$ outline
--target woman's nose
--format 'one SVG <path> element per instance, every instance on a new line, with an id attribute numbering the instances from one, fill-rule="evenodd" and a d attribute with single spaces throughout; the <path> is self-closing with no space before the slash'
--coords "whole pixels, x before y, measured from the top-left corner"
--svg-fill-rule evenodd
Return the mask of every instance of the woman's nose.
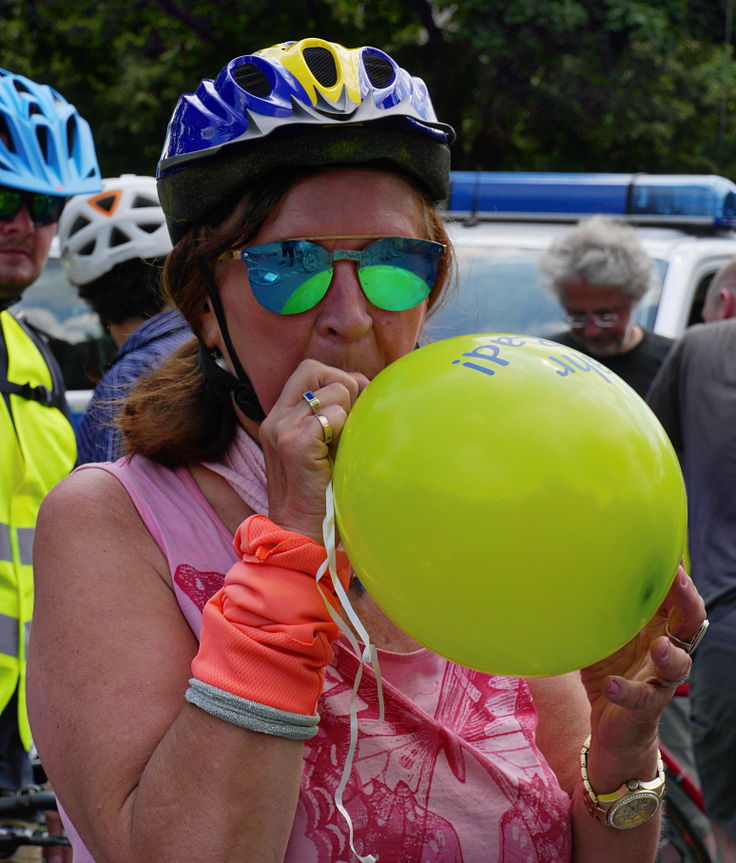
<path id="1" fill-rule="evenodd" d="M 363 336 L 372 326 L 371 304 L 365 295 L 359 281 L 356 262 L 349 260 L 338 260 L 333 262 L 333 273 L 329 288 L 321 303 L 319 325 L 348 339 L 355 340 Z"/>

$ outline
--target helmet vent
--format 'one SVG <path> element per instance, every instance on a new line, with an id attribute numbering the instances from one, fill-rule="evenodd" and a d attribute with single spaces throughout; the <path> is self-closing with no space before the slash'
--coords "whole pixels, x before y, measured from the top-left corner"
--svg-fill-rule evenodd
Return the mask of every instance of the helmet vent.
<path id="1" fill-rule="evenodd" d="M 156 232 L 161 226 L 161 223 L 150 223 L 146 224 L 139 224 L 138 227 L 147 233 L 152 234 Z"/>
<path id="2" fill-rule="evenodd" d="M 77 126 L 74 117 L 70 117 L 66 126 L 67 148 L 67 153 L 72 154 L 74 151 L 77 139 Z"/>
<path id="3" fill-rule="evenodd" d="M 130 242 L 130 238 L 124 233 L 116 227 L 111 231 L 109 247 L 116 247 L 124 244 Z"/>
<path id="4" fill-rule="evenodd" d="M 108 212 L 112 211 L 117 200 L 117 194 L 112 194 L 104 197 L 99 197 L 94 201 L 94 205 L 98 208 Z"/>
<path id="5" fill-rule="evenodd" d="M 337 70 L 334 58 L 331 52 L 324 48 L 320 47 L 310 47 L 303 50 L 303 56 L 307 65 L 319 84 L 325 87 L 333 87 L 338 81 Z"/>
<path id="6" fill-rule="evenodd" d="M 272 88 L 269 79 L 260 67 L 253 63 L 246 63 L 233 70 L 233 77 L 236 83 L 246 92 L 257 98 L 266 98 L 271 94 Z"/>
<path id="7" fill-rule="evenodd" d="M 94 252 L 96 244 L 96 240 L 92 240 L 79 250 L 78 254 L 81 256 L 91 256 Z"/>
<path id="8" fill-rule="evenodd" d="M 87 226 L 90 222 L 85 218 L 81 216 L 77 216 L 69 232 L 69 236 L 73 236 Z"/>
<path id="9" fill-rule="evenodd" d="M 40 125 L 36 127 L 36 135 L 39 147 L 44 159 L 48 162 L 48 127 Z"/>
<path id="10" fill-rule="evenodd" d="M 1 112 L 0 115 L 0 141 L 4 144 L 7 151 L 11 153 L 15 153 L 17 152 L 13 138 L 9 126 L 5 117 Z"/>
<path id="11" fill-rule="evenodd" d="M 13 82 L 15 88 L 18 93 L 27 93 L 30 95 L 32 95 L 28 87 L 21 81 L 15 78 Z"/>
<path id="12" fill-rule="evenodd" d="M 140 195 L 136 195 L 131 205 L 131 209 L 139 208 L 159 207 L 159 202 L 147 197 Z"/>
<path id="13" fill-rule="evenodd" d="M 389 60 L 384 56 L 370 52 L 365 52 L 363 56 L 363 65 L 370 82 L 372 86 L 378 89 L 382 89 L 390 85 L 393 81 L 395 77 L 395 71 Z"/>

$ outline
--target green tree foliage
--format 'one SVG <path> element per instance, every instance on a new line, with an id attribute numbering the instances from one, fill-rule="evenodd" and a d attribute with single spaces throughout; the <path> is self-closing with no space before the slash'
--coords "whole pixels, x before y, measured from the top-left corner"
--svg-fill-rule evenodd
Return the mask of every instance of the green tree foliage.
<path id="1" fill-rule="evenodd" d="M 192 91 L 202 77 L 212 77 L 232 57 L 280 41 L 318 35 L 349 45 L 370 44 L 387 49 L 400 63 L 427 80 L 439 116 L 456 126 L 459 138 L 453 150 L 454 167 L 470 169 L 719 172 L 736 178 L 736 133 L 733 128 L 736 103 L 736 73 L 730 47 L 724 46 L 727 0 L 385 0 L 97 0 L 0 0 L 0 35 L 4 49 L 0 65 L 53 85 L 80 109 L 93 127 L 103 174 L 154 173 L 169 117 L 179 93 Z"/>
<path id="2" fill-rule="evenodd" d="M 734 64 L 722 45 L 726 3 L 690 3 L 683 0 L 640 2 L 633 0 L 518 0 L 511 4 L 469 0 L 452 6 L 451 37 L 454 42 L 474 45 L 456 74 L 472 96 L 463 103 L 461 156 L 455 158 L 467 167 L 510 170 L 687 171 L 736 173 L 733 132 L 729 132 L 724 161 L 719 165 L 719 122 L 722 103 L 731 111 L 734 105 Z M 710 7 L 710 18 L 698 16 L 695 7 Z"/>

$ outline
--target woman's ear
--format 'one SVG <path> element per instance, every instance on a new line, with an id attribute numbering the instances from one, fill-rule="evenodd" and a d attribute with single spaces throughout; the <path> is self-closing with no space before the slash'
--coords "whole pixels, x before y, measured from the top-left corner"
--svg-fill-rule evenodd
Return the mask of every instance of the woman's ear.
<path id="1" fill-rule="evenodd" d="M 210 300 L 208 298 L 204 303 L 202 312 L 200 316 L 200 321 L 199 338 L 208 348 L 221 347 L 222 341 L 219 325 Z"/>

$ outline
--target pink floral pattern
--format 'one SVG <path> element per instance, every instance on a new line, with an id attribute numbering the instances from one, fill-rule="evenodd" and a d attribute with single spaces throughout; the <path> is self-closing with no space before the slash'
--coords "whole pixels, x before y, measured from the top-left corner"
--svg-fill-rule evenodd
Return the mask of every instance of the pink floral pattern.
<path id="1" fill-rule="evenodd" d="M 354 825 L 356 846 L 361 854 L 373 853 L 380 863 L 474 863 L 479 859 L 505 863 L 564 863 L 570 859 L 569 800 L 534 744 L 536 714 L 528 687 L 522 680 L 487 675 L 458 666 L 427 653 L 428 661 L 436 664 L 430 711 L 400 690 L 401 681 L 384 681 L 385 719 L 380 722 L 375 676 L 366 668 L 358 700 L 359 744 L 344 799 Z M 343 771 L 349 744 L 349 702 L 358 661 L 349 648 L 338 642 L 334 664 L 328 668 L 324 693 L 320 703 L 319 734 L 307 744 L 300 802 L 304 818 L 304 836 L 293 836 L 286 863 L 346 863 L 354 859 L 349 843 L 347 825 L 335 805 L 335 793 Z M 200 609 L 221 586 L 224 574 L 181 564 L 174 571 L 175 586 Z"/>
<path id="2" fill-rule="evenodd" d="M 527 685 L 522 681 L 485 675 L 440 660 L 444 668 L 436 698 L 437 708 L 431 716 L 384 679 L 385 720 L 379 721 L 375 678 L 367 671 L 359 702 L 359 746 L 344 801 L 353 821 L 358 851 L 394 863 L 457 863 L 482 859 L 506 863 L 562 863 L 570 858 L 569 799 L 533 745 L 536 716 Z M 338 645 L 335 665 L 329 669 L 320 709 L 320 733 L 308 744 L 301 798 L 307 821 L 306 836 L 316 846 L 316 861 L 348 861 L 352 859 L 346 826 L 334 803 L 334 794 L 341 776 L 349 741 L 349 696 L 358 662 L 348 649 Z"/>

